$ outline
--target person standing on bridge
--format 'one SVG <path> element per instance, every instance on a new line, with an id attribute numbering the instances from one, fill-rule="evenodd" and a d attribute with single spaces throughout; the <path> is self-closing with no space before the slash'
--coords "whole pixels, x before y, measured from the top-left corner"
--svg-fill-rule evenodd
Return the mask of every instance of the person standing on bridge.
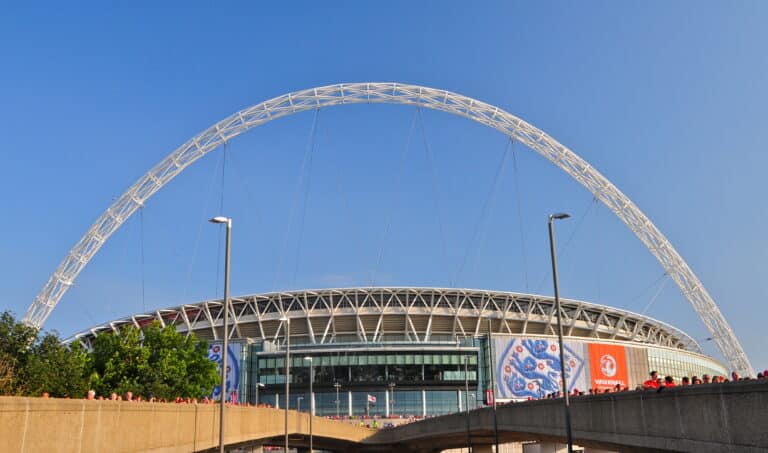
<path id="1" fill-rule="evenodd" d="M 657 371 L 652 371 L 650 374 L 650 379 L 646 380 L 643 384 L 643 388 L 646 389 L 657 389 L 661 386 L 660 385 L 658 381 L 658 375 Z"/>

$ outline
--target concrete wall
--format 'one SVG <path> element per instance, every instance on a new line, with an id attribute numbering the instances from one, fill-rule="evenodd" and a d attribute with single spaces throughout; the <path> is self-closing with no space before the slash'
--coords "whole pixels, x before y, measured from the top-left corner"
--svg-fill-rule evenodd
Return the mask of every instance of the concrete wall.
<path id="1" fill-rule="evenodd" d="M 703 385 L 665 390 L 661 392 L 627 392 L 572 398 L 572 421 L 574 441 L 581 446 L 617 451 L 645 451 L 656 450 L 700 452 L 768 452 L 768 380 L 753 381 L 735 383 Z M 498 424 L 502 441 L 536 440 L 563 443 L 565 439 L 563 400 L 540 400 L 498 407 Z M 437 451 L 466 445 L 466 414 L 456 414 L 431 419 L 378 433 L 364 443 L 398 443 L 405 448 L 410 446 L 417 451 Z M 493 443 L 493 414 L 490 408 L 471 412 L 470 429 L 473 442 L 479 445 Z"/>
<path id="2" fill-rule="evenodd" d="M 70 452 L 74 453 L 111 452 L 151 452 L 164 453 L 201 451 L 218 446 L 219 409 L 217 405 L 194 405 L 159 403 L 139 403 L 58 399 L 0 397 L 0 451 L 17 452 Z M 284 411 L 263 408 L 227 407 L 226 441 L 228 445 L 252 443 L 257 440 L 284 436 Z M 330 444 L 351 446 L 372 434 L 371 430 L 316 417 L 313 420 L 313 431 L 316 437 L 316 445 Z M 309 420 L 308 415 L 290 411 L 289 416 L 289 431 L 293 437 L 308 435 Z"/>
<path id="3" fill-rule="evenodd" d="M 768 380 L 686 387 L 654 392 L 628 392 L 579 397 L 572 399 L 573 436 L 576 443 L 587 448 L 613 451 L 751 452 L 768 452 Z M 0 451 L 19 452 L 143 452 L 172 453 L 210 450 L 218 445 L 218 406 L 0 397 Z M 467 446 L 467 417 L 464 413 L 430 419 L 391 429 L 377 431 L 316 417 L 314 423 L 315 447 L 343 451 L 381 452 L 400 451 L 434 452 Z M 563 400 L 541 400 L 498 407 L 499 436 L 501 443 L 535 440 L 553 443 L 564 443 Z M 268 439 L 280 445 L 284 431 L 283 411 L 261 408 L 228 407 L 226 444 L 250 447 Z M 470 436 L 476 452 L 489 452 L 494 439 L 492 410 L 488 408 L 470 412 Z M 292 411 L 288 419 L 292 445 L 306 447 L 309 416 Z"/>

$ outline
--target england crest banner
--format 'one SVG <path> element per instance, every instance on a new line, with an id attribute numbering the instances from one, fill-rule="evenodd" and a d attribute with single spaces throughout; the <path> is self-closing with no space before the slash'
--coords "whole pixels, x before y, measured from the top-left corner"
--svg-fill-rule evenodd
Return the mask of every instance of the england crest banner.
<path id="1" fill-rule="evenodd" d="M 496 365 L 498 395 L 503 398 L 517 399 L 540 398 L 562 390 L 560 386 L 561 378 L 560 354 L 557 339 L 552 338 L 495 337 Z M 564 342 L 565 370 L 569 393 L 575 389 L 586 390 L 587 382 L 585 367 L 585 344 L 577 342 Z"/>

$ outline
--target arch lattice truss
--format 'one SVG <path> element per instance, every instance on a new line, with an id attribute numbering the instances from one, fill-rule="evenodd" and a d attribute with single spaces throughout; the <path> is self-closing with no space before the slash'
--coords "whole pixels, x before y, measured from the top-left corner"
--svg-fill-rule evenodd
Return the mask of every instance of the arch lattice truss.
<path id="1" fill-rule="evenodd" d="M 411 343 L 424 343 L 434 341 L 455 341 L 456 337 L 485 335 L 489 329 L 496 334 L 545 335 L 555 336 L 557 323 L 553 297 L 507 292 L 467 289 L 374 287 L 327 289 L 281 292 L 235 297 L 231 299 L 230 338 L 256 338 L 264 341 L 282 339 L 285 332 L 281 318 L 291 318 L 291 336 L 303 338 L 307 344 L 327 344 L 346 341 L 359 342 L 403 341 Z M 626 341 L 701 352 L 698 344 L 688 335 L 672 326 L 642 315 L 610 307 L 575 300 L 561 299 L 564 333 L 570 337 Z M 136 314 L 79 332 L 71 338 L 91 347 L 96 336 L 103 332 L 118 332 L 123 325 L 140 327 L 157 320 L 162 326 L 175 325 L 179 332 L 193 332 L 202 339 L 222 340 L 224 305 L 223 300 L 212 300 Z"/>
<path id="2" fill-rule="evenodd" d="M 539 153 L 579 182 L 626 224 L 657 259 L 691 304 L 708 329 L 732 368 L 752 376 L 753 370 L 745 353 L 734 333 L 702 283 L 667 239 L 642 211 L 610 181 L 583 159 L 541 130 L 498 107 L 452 92 L 425 87 L 395 83 L 352 83 L 326 86 L 286 94 L 242 110 L 215 124 L 179 147 L 143 176 L 110 206 L 95 222 L 59 265 L 29 308 L 24 319 L 29 324 L 40 327 L 85 266 L 112 234 L 149 198 L 193 162 L 241 133 L 272 120 L 300 112 L 334 105 L 376 103 L 412 105 L 447 112 L 468 118 L 495 129 Z"/>

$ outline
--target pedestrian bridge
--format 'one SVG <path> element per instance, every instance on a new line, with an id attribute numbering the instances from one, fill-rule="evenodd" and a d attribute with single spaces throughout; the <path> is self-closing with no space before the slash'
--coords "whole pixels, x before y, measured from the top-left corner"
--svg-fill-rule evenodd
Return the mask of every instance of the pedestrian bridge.
<path id="1" fill-rule="evenodd" d="M 589 449 L 630 452 L 680 451 L 687 452 L 768 452 L 768 380 L 724 384 L 700 385 L 654 392 L 630 392 L 578 397 L 571 401 L 574 442 Z M 0 401 L 0 450 L 17 452 L 210 452 L 218 446 L 218 406 L 2 397 Z M 490 452 L 495 439 L 493 411 L 490 407 L 470 412 L 468 433 L 466 413 L 438 417 L 386 430 L 377 431 L 317 417 L 313 418 L 314 448 L 342 452 L 408 452 L 431 453 L 472 444 L 475 453 Z M 536 440 L 547 442 L 565 442 L 562 400 L 543 400 L 501 406 L 496 410 L 500 442 Z M 230 407 L 227 412 L 226 442 L 228 446 L 257 450 L 262 445 L 283 445 L 284 411 L 274 409 Z M 302 449 L 308 447 L 309 417 L 292 410 L 289 414 L 289 444 Z"/>
<path id="2" fill-rule="evenodd" d="M 209 404 L 138 403 L 120 401 L 90 401 L 84 400 L 0 397 L 0 451 L 17 452 L 60 452 L 85 453 L 108 452 L 154 452 L 161 453 L 216 451 L 219 443 L 219 405 Z M 252 450 L 259 451 L 261 444 L 284 445 L 284 410 L 238 406 L 228 406 L 226 410 L 225 442 L 230 447 L 242 447 L 247 451 Z M 376 431 L 319 417 L 313 417 L 314 447 L 336 451 L 357 451 L 364 440 Z M 289 441 L 291 446 L 308 447 L 309 415 L 289 410 Z"/>
<path id="3" fill-rule="evenodd" d="M 768 380 L 753 380 L 735 383 L 703 385 L 666 389 L 659 393 L 654 391 L 628 392 L 576 397 L 571 400 L 572 428 L 574 442 L 590 451 L 653 452 L 661 451 L 704 452 L 768 452 Z M 457 414 L 430 419 L 377 433 L 363 442 L 370 448 L 377 444 L 385 451 L 437 452 L 445 449 L 462 447 L 471 441 L 474 453 L 489 452 L 495 440 L 493 412 L 490 407 L 470 412 L 468 437 L 466 414 Z M 551 443 L 565 443 L 563 399 L 531 401 L 497 407 L 497 423 L 501 443 L 536 440 Z"/>

